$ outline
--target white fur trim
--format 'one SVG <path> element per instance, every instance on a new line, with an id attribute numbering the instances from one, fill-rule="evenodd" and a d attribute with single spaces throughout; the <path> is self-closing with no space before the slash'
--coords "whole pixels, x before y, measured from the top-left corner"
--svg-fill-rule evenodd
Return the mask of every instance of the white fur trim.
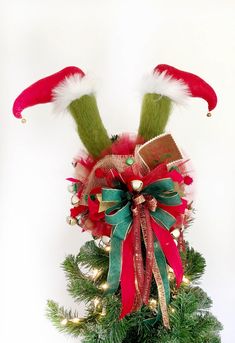
<path id="1" fill-rule="evenodd" d="M 188 87 L 183 80 L 178 80 L 174 79 L 171 75 L 168 75 L 166 71 L 160 72 L 157 71 L 149 75 L 144 76 L 142 83 L 142 94 L 151 93 L 156 93 L 168 97 L 178 104 L 185 104 L 188 99 L 191 95 L 190 91 Z"/>
<path id="2" fill-rule="evenodd" d="M 65 111 L 71 102 L 78 99 L 84 95 L 95 94 L 95 81 L 86 75 L 83 77 L 78 73 L 67 77 L 55 87 L 52 91 L 53 101 L 55 106 L 55 110 L 59 112 Z"/>

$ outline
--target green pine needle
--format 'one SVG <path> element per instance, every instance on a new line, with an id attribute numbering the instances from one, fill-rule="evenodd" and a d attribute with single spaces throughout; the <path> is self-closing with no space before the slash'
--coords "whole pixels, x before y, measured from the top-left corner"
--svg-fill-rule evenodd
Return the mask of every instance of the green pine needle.
<path id="1" fill-rule="evenodd" d="M 221 343 L 220 334 L 222 327 L 215 317 L 211 314 L 210 309 L 212 305 L 212 301 L 202 289 L 195 285 L 203 273 L 205 268 L 205 259 L 197 252 L 186 244 L 186 252 L 182 254 L 182 258 L 185 265 L 185 275 L 192 281 L 190 285 L 184 284 L 178 289 L 175 288 L 175 281 L 171 281 L 171 286 L 172 298 L 169 307 L 169 313 L 171 329 L 167 331 L 163 326 L 162 321 L 158 321 L 153 327 L 146 324 L 145 319 L 153 318 L 154 314 L 147 306 L 143 306 L 139 311 L 130 314 L 120 321 L 118 318 L 121 310 L 121 299 L 120 290 L 117 291 L 115 295 L 108 295 L 99 287 L 107 276 L 109 259 L 107 254 L 103 249 L 96 246 L 94 240 L 84 244 L 77 256 L 69 255 L 65 260 L 62 265 L 68 280 L 68 288 L 69 292 L 76 301 L 82 301 L 86 303 L 87 314 L 83 317 L 81 322 L 75 323 L 68 320 L 78 316 L 78 312 L 68 311 L 61 307 L 53 301 L 48 301 L 47 315 L 54 325 L 61 331 L 70 335 L 82 337 L 82 343 L 153 343 L 157 342 L 162 343 Z M 99 269 L 102 275 L 92 280 L 90 273 L 95 268 Z M 151 289 L 151 297 L 157 299 L 157 288 L 153 281 Z M 99 299 L 99 307 L 95 306 L 94 299 Z M 87 272 L 81 271 L 85 268 Z M 67 321 L 63 322 L 66 317 Z"/>
<path id="2" fill-rule="evenodd" d="M 206 265 L 206 262 L 204 258 L 201 254 L 197 252 L 191 247 L 190 248 L 187 246 L 186 252 L 181 254 L 182 259 L 184 262 L 184 270 L 185 274 L 191 281 L 195 281 L 201 278 L 201 277 L 204 273 Z"/>
<path id="3" fill-rule="evenodd" d="M 69 322 L 69 319 L 75 318 L 79 317 L 76 311 L 74 312 L 65 310 L 64 307 L 59 307 L 59 305 L 53 301 L 52 300 L 48 300 L 47 305 L 47 316 L 53 324 L 59 331 L 76 337 L 86 332 L 86 323 L 84 322 L 78 323 L 80 324 L 75 324 L 71 322 Z M 64 319 L 68 321 L 66 325 L 64 324 L 63 323 Z"/>
<path id="4" fill-rule="evenodd" d="M 85 267 L 97 269 L 101 269 L 102 268 L 103 270 L 108 271 L 109 263 L 109 256 L 104 250 L 104 249 L 97 247 L 94 241 L 94 240 L 84 243 L 86 244 L 82 247 L 81 247 L 79 255 L 77 257 L 77 262 L 83 266 Z"/>

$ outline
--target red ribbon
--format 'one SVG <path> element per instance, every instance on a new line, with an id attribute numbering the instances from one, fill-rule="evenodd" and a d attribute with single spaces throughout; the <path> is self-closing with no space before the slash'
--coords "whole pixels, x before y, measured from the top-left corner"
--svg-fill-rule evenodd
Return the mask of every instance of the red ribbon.
<path id="1" fill-rule="evenodd" d="M 181 258 L 177 247 L 169 231 L 168 231 L 161 226 L 152 218 L 151 219 L 151 226 L 155 234 L 159 241 L 161 247 L 170 267 L 173 269 L 176 279 L 177 287 L 179 287 L 182 281 L 183 275 L 183 268 Z"/>
<path id="2" fill-rule="evenodd" d="M 120 319 L 124 318 L 125 316 L 131 312 L 134 305 L 136 294 L 135 280 L 135 276 L 134 259 L 133 260 L 134 252 L 133 245 L 134 241 L 134 237 L 133 230 L 130 230 L 126 238 L 123 243 L 123 261 L 129 262 L 127 263 L 123 263 L 122 267 L 121 278 L 121 287 L 122 291 L 121 294 L 123 307 L 120 315 Z"/>

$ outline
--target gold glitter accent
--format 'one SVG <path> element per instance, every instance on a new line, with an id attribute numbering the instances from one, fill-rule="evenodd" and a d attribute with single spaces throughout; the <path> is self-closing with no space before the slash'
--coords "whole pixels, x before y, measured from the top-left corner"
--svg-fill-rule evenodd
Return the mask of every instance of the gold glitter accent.
<path id="1" fill-rule="evenodd" d="M 159 298 L 159 302 L 162 314 L 163 323 L 166 328 L 170 330 L 170 326 L 168 312 L 166 301 L 165 291 L 164 290 L 163 283 L 159 268 L 157 264 L 156 260 L 154 260 L 153 267 L 153 272 L 155 280 L 157 285 Z"/>

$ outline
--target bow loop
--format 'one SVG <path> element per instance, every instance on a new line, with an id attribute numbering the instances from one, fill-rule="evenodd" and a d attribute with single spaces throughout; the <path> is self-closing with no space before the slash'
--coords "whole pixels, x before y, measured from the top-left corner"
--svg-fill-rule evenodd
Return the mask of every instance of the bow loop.
<path id="1" fill-rule="evenodd" d="M 118 204 L 113 206 L 106 210 L 105 217 L 105 219 L 108 224 L 115 225 L 119 224 L 126 220 L 131 219 L 131 211 L 130 206 L 131 208 L 131 203 L 129 202 L 128 201 L 125 205 L 124 202 L 122 202 Z"/>

